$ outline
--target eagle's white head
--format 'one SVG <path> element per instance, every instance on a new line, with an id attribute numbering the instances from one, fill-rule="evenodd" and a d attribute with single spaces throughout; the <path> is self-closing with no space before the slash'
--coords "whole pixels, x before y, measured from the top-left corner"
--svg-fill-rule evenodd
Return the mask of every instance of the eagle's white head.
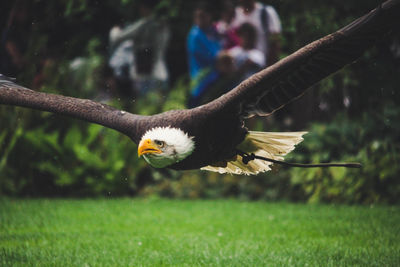
<path id="1" fill-rule="evenodd" d="M 154 167 L 161 168 L 174 164 L 184 159 L 192 153 L 195 147 L 195 145 L 192 137 L 180 129 L 168 127 L 158 127 L 147 131 L 142 137 L 138 147 L 138 155 L 143 156 L 148 163 Z"/>

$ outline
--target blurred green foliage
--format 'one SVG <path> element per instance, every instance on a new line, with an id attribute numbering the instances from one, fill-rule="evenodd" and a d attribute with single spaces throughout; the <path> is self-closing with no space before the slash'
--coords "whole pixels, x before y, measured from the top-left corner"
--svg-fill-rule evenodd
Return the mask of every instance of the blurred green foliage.
<path id="1" fill-rule="evenodd" d="M 245 199 L 286 200 L 317 202 L 371 203 L 383 202 L 398 203 L 400 194 L 400 139 L 399 62 L 390 50 L 392 38 L 380 43 L 355 64 L 324 80 L 301 99 L 289 105 L 267 121 L 259 120 L 251 127 L 272 131 L 308 130 L 305 140 L 286 160 L 296 162 L 358 161 L 365 166 L 360 170 L 335 168 L 323 169 L 284 169 L 277 166 L 271 172 L 254 176 L 223 175 L 199 171 L 176 172 L 169 170 L 155 170 L 137 157 L 136 146 L 129 138 L 104 127 L 46 113 L 11 107 L 0 106 L 0 194 L 23 196 L 83 196 L 158 195 L 167 197 L 200 198 L 236 197 Z M 167 110 L 185 108 L 189 86 L 186 74 L 185 39 L 191 23 L 191 11 L 195 3 L 181 0 L 162 0 L 159 6 L 160 13 L 168 17 L 173 31 L 168 57 L 172 81 L 170 90 L 162 95 L 151 93 L 144 98 L 128 98 L 119 92 L 112 91 L 106 66 L 108 55 L 108 31 L 113 25 L 124 24 L 137 18 L 137 0 L 101 1 L 62 0 L 54 2 L 32 1 L 33 10 L 28 49 L 25 55 L 29 63 L 17 79 L 28 87 L 38 74 L 44 77 L 39 90 L 102 101 L 134 113 L 151 114 Z M 275 1 L 268 2 L 277 8 L 283 23 L 282 58 L 305 44 L 337 29 L 376 6 L 380 1 L 332 1 L 328 4 L 323 1 Z M 2 14 L 7 17 L 7 9 L 2 9 Z M 351 104 L 344 105 L 344 98 Z"/>
<path id="2" fill-rule="evenodd" d="M 399 175 L 400 171 L 400 145 L 399 141 L 400 133 L 400 125 L 398 121 L 400 110 L 398 106 L 390 105 L 383 108 L 383 114 L 369 114 L 365 113 L 358 119 L 350 119 L 340 114 L 329 124 L 314 123 L 310 129 L 310 133 L 292 158 L 297 161 L 320 162 L 332 162 L 339 161 L 360 162 L 364 165 L 362 169 L 329 168 L 323 169 L 292 169 L 290 173 L 291 185 L 300 187 L 306 199 L 310 202 L 317 202 L 321 201 L 330 202 L 367 203 L 373 203 L 377 202 L 392 203 L 398 202 L 400 187 Z"/>

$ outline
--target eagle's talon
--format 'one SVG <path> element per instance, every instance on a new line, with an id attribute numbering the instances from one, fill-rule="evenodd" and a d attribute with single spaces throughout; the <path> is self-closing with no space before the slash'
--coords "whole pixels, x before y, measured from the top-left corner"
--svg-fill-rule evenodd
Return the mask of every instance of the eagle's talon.
<path id="1" fill-rule="evenodd" d="M 243 153 L 242 156 L 242 161 L 245 165 L 249 164 L 247 163 L 255 159 L 255 155 L 254 153 L 248 154 Z"/>

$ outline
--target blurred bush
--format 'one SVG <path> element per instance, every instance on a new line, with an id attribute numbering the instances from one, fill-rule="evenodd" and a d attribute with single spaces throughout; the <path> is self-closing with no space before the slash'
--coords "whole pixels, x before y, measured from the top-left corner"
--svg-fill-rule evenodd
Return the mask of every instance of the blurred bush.
<path id="1" fill-rule="evenodd" d="M 400 167 L 398 163 L 400 159 L 400 125 L 398 121 L 400 114 L 400 107 L 395 105 L 384 106 L 381 113 L 365 114 L 359 119 L 350 119 L 340 114 L 329 124 L 316 123 L 311 126 L 310 133 L 306 137 L 306 141 L 300 145 L 293 156 L 293 160 L 311 162 L 336 162 L 343 161 L 363 163 L 363 169 L 330 168 L 302 169 L 290 169 L 290 180 L 292 186 L 301 188 L 305 198 L 310 202 L 321 202 L 372 203 L 378 202 L 395 203 L 399 201 L 400 191 L 400 182 L 398 178 L 400 173 Z"/>
<path id="2" fill-rule="evenodd" d="M 393 45 L 390 39 L 369 52 L 357 63 L 326 79 L 302 98 L 278 112 L 267 121 L 261 120 L 252 123 L 252 129 L 285 130 L 306 130 L 310 132 L 294 152 L 287 157 L 287 161 L 299 162 L 358 161 L 365 166 L 360 170 L 336 168 L 322 169 L 285 169 L 277 166 L 270 172 L 256 176 L 223 175 L 199 171 L 178 172 L 169 170 L 155 170 L 137 157 L 136 146 L 129 138 L 109 129 L 47 113 L 12 107 L 0 106 L 0 194 L 19 196 L 141 196 L 158 195 L 166 197 L 195 198 L 235 197 L 245 199 L 277 200 L 282 199 L 294 201 L 354 203 L 398 203 L 400 198 L 399 165 L 400 157 L 399 90 L 400 78 L 398 74 L 400 64 L 390 49 Z M 115 23 L 124 23 L 135 18 L 137 1 L 123 0 L 118 3 L 107 1 L 101 4 L 76 0 L 64 0 L 45 5 L 39 1 L 35 4 L 42 15 L 49 14 L 54 15 L 35 17 L 35 27 L 30 36 L 27 57 L 30 63 L 17 79 L 28 85 L 39 72 L 43 81 L 37 90 L 98 100 L 134 113 L 149 114 L 185 107 L 189 86 L 186 76 L 186 60 L 182 52 L 185 46 L 185 36 L 191 23 L 192 1 L 162 0 L 161 8 L 167 8 L 173 30 L 172 44 L 169 50 L 169 64 L 174 75 L 172 88 L 163 95 L 149 94 L 146 98 L 130 99 L 111 89 L 106 68 L 108 31 Z M 283 56 L 309 42 L 335 30 L 377 5 L 380 1 L 334 1 L 329 4 L 306 1 L 272 1 L 283 20 Z M 43 55 L 43 48 L 50 48 L 49 56 Z M 60 18 L 53 14 L 63 14 Z"/>

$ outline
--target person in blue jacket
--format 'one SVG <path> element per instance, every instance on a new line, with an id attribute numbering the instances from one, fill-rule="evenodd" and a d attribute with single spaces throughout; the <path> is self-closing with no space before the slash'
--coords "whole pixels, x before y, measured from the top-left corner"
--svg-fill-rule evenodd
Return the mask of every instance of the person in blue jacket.
<path id="1" fill-rule="evenodd" d="M 195 86 L 192 89 L 188 106 L 193 107 L 198 105 L 201 99 L 202 95 L 204 95 L 209 87 L 218 79 L 219 75 L 215 67 L 217 56 L 222 47 L 219 35 L 213 23 L 212 8 L 206 3 L 199 3 L 194 10 L 194 23 L 188 35 L 187 42 L 187 48 L 189 63 L 189 67 L 190 77 Z"/>

